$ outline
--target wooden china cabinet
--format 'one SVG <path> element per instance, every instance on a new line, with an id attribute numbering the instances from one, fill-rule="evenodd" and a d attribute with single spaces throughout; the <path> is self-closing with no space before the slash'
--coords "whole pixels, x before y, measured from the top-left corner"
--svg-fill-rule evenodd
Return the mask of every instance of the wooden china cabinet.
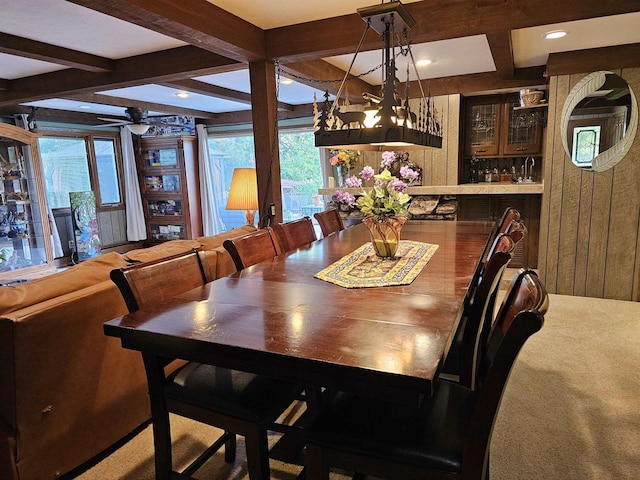
<path id="1" fill-rule="evenodd" d="M 147 231 L 147 243 L 152 244 L 179 239 L 192 239 L 202 235 L 202 227 L 198 165 L 196 139 L 191 137 L 141 137 L 136 140 L 136 158 Z"/>

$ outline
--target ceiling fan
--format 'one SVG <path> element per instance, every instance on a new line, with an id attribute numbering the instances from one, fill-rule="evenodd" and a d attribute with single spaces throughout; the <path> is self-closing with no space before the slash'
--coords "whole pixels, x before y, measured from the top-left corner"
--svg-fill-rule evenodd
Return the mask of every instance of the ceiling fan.
<path id="1" fill-rule="evenodd" d="M 95 126 L 98 127 L 122 126 L 126 125 L 131 132 L 137 135 L 142 135 L 147 132 L 151 125 L 151 124 L 156 123 L 166 125 L 180 126 L 167 123 L 160 118 L 148 117 L 148 110 L 136 107 L 127 107 L 125 110 L 125 114 L 128 120 L 124 120 L 113 118 L 98 117 L 99 120 L 113 122 Z"/>

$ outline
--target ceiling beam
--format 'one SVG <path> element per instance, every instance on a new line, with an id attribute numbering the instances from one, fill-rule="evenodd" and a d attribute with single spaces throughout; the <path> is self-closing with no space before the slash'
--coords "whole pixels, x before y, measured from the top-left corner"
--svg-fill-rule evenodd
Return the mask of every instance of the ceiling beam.
<path id="1" fill-rule="evenodd" d="M 444 2 L 437 0 L 426 0 L 405 4 L 406 8 L 416 20 L 416 24 L 409 32 L 410 41 L 414 44 L 467 36 L 505 32 L 514 29 L 634 12 L 640 9 L 640 0 L 629 0 L 622 2 L 608 2 L 600 0 L 584 0 L 569 9 L 564 2 L 544 0 L 517 1 L 513 0 L 494 1 L 460 0 L 453 2 Z M 282 63 L 314 59 L 354 52 L 365 28 L 364 22 L 357 13 L 272 29 L 265 31 L 267 57 L 277 59 Z M 370 32 L 362 44 L 361 51 L 380 49 L 382 42 L 377 34 Z"/>
<path id="2" fill-rule="evenodd" d="M 494 62 L 496 67 L 496 71 L 499 76 L 504 79 L 512 79 L 514 76 L 514 65 L 512 41 L 510 31 L 504 31 L 487 34 L 487 38 Z"/>
<path id="3" fill-rule="evenodd" d="M 321 90 L 327 90 L 330 94 L 337 95 L 340 84 L 345 75 L 345 71 L 323 60 L 310 60 L 312 61 L 294 62 L 280 65 L 281 69 L 285 75 L 298 82 L 311 87 Z M 351 76 L 345 83 L 342 98 L 349 98 L 350 103 L 365 103 L 362 96 L 364 92 L 372 93 L 376 93 L 380 86 L 373 86 L 364 80 Z"/>
<path id="4" fill-rule="evenodd" d="M 547 63 L 547 75 L 553 76 L 577 73 L 585 73 L 600 70 L 610 70 L 624 68 L 640 67 L 640 43 L 632 44 L 564 52 L 550 54 Z"/>
<path id="5" fill-rule="evenodd" d="M 87 72 L 70 69 L 21 78 L 19 82 L 11 82 L 11 88 L 6 91 L 0 91 L 0 106 L 69 95 L 77 93 L 92 93 L 99 90 L 103 90 L 136 86 L 151 83 L 159 83 L 234 70 L 244 65 L 233 60 L 190 46 L 186 46 L 117 60 L 116 59 L 114 72 L 102 73 Z"/>
<path id="6" fill-rule="evenodd" d="M 0 53 L 9 54 L 61 65 L 91 72 L 105 72 L 112 71 L 115 65 L 114 61 L 110 59 L 37 41 L 8 34 L 0 32 Z"/>
<path id="7" fill-rule="evenodd" d="M 209 96 L 231 101 L 248 105 L 251 105 L 251 94 L 203 82 L 196 80 L 188 79 L 162 83 L 162 85 L 172 88 L 180 89 L 190 92 Z M 293 105 L 283 102 L 278 102 L 278 110 L 293 110 Z"/>
<path id="8" fill-rule="evenodd" d="M 522 88 L 545 85 L 547 80 L 544 66 L 515 69 L 513 78 L 509 79 L 502 78 L 498 72 L 492 72 L 430 79 L 421 81 L 426 94 L 436 96 L 454 94 L 477 94 L 481 92 L 493 92 L 503 90 L 512 90 Z M 421 94 L 417 81 L 412 81 L 410 85 L 410 98 L 419 98 Z M 398 89 L 400 98 L 404 98 L 404 85 L 400 84 Z"/>
<path id="9" fill-rule="evenodd" d="M 250 124 L 253 122 L 251 109 L 242 111 L 219 113 L 214 114 L 213 121 L 208 121 L 206 126 L 238 125 L 245 124 Z M 313 104 L 295 105 L 292 111 L 278 111 L 278 120 L 283 120 L 295 118 L 311 117 L 314 115 Z"/>
<path id="10" fill-rule="evenodd" d="M 180 115 L 193 116 L 199 118 L 214 118 L 214 114 L 210 112 L 165 104 L 152 102 L 141 101 L 101 94 L 92 94 L 76 94 L 66 95 L 64 98 L 82 102 L 121 107 L 125 108 L 130 107 L 138 108 L 165 113 L 168 115 Z M 127 119 L 123 109 L 122 118 Z"/>
<path id="11" fill-rule="evenodd" d="M 246 63 L 266 58 L 263 30 L 248 22 L 205 0 L 176 1 L 172 0 L 68 0 L 71 2 L 143 27 L 196 46 L 205 50 L 225 56 Z"/>

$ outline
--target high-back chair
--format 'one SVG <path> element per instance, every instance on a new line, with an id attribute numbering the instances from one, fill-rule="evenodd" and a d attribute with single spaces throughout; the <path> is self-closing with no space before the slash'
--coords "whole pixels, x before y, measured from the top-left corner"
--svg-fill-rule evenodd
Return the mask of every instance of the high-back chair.
<path id="1" fill-rule="evenodd" d="M 507 265 L 511 259 L 516 244 L 508 234 L 499 234 L 496 238 L 488 253 L 488 258 L 480 280 L 472 303 L 465 305 L 462 317 L 442 369 L 441 377 L 460 383 L 470 389 L 476 389 L 476 374 L 478 366 L 478 356 L 493 320 L 493 310 L 501 280 Z"/>
<path id="2" fill-rule="evenodd" d="M 405 480 L 409 478 L 434 479 L 489 479 L 489 453 L 492 431 L 509 375 L 518 354 L 528 338 L 542 327 L 548 302 L 546 291 L 534 272 L 522 270 L 515 276 L 492 328 L 480 364 L 478 390 L 472 391 L 457 383 L 440 381 L 436 387 L 434 395 L 418 409 L 343 392 L 337 393 L 326 401 L 307 432 L 306 475 L 307 480 L 328 480 L 330 466 L 383 478 Z"/>
<path id="3" fill-rule="evenodd" d="M 268 480 L 270 476 L 267 430 L 290 405 L 299 398 L 303 388 L 295 384 L 253 374 L 190 361 L 167 375 L 164 367 L 174 360 L 170 359 L 161 360 L 154 355 L 142 353 L 149 386 L 154 438 L 156 478 L 188 478 L 203 465 L 207 459 L 225 445 L 225 461 L 232 463 L 235 459 L 237 434 L 245 437 L 249 478 L 253 480 Z M 197 250 L 163 259 L 112 270 L 110 274 L 111 278 L 121 291 L 130 312 L 149 307 L 171 297 L 206 283 L 205 271 Z M 179 474 L 173 471 L 169 412 L 223 429 L 223 434 L 190 465 Z"/>
<path id="4" fill-rule="evenodd" d="M 222 245 L 230 254 L 238 271 L 261 262 L 278 256 L 282 253 L 279 242 L 271 227 L 267 227 L 242 236 L 225 240 Z"/>
<path id="5" fill-rule="evenodd" d="M 506 233 L 507 228 L 508 228 L 512 221 L 521 219 L 521 215 L 519 211 L 512 207 L 507 207 L 498 223 L 497 234 Z"/>
<path id="6" fill-rule="evenodd" d="M 320 212 L 314 213 L 314 217 L 318 222 L 320 226 L 323 236 L 326 236 L 334 232 L 343 230 L 345 228 L 344 223 L 340 215 L 339 210 L 334 208 Z"/>
<path id="7" fill-rule="evenodd" d="M 317 239 L 314 227 L 311 218 L 307 216 L 289 222 L 274 224 L 273 229 L 279 241 L 281 249 L 284 253 L 309 244 Z"/>

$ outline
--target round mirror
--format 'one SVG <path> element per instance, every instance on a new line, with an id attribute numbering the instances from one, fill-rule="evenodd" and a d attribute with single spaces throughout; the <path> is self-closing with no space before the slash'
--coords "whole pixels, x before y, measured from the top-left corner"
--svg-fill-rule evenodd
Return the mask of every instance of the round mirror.
<path id="1" fill-rule="evenodd" d="M 625 155 L 633 143 L 636 134 L 638 121 L 638 109 L 635 95 L 625 80 L 612 72 L 601 71 L 588 74 L 572 89 L 564 105 L 561 120 L 562 141 L 566 152 L 576 166 L 593 171 L 604 171 L 616 165 Z"/>

